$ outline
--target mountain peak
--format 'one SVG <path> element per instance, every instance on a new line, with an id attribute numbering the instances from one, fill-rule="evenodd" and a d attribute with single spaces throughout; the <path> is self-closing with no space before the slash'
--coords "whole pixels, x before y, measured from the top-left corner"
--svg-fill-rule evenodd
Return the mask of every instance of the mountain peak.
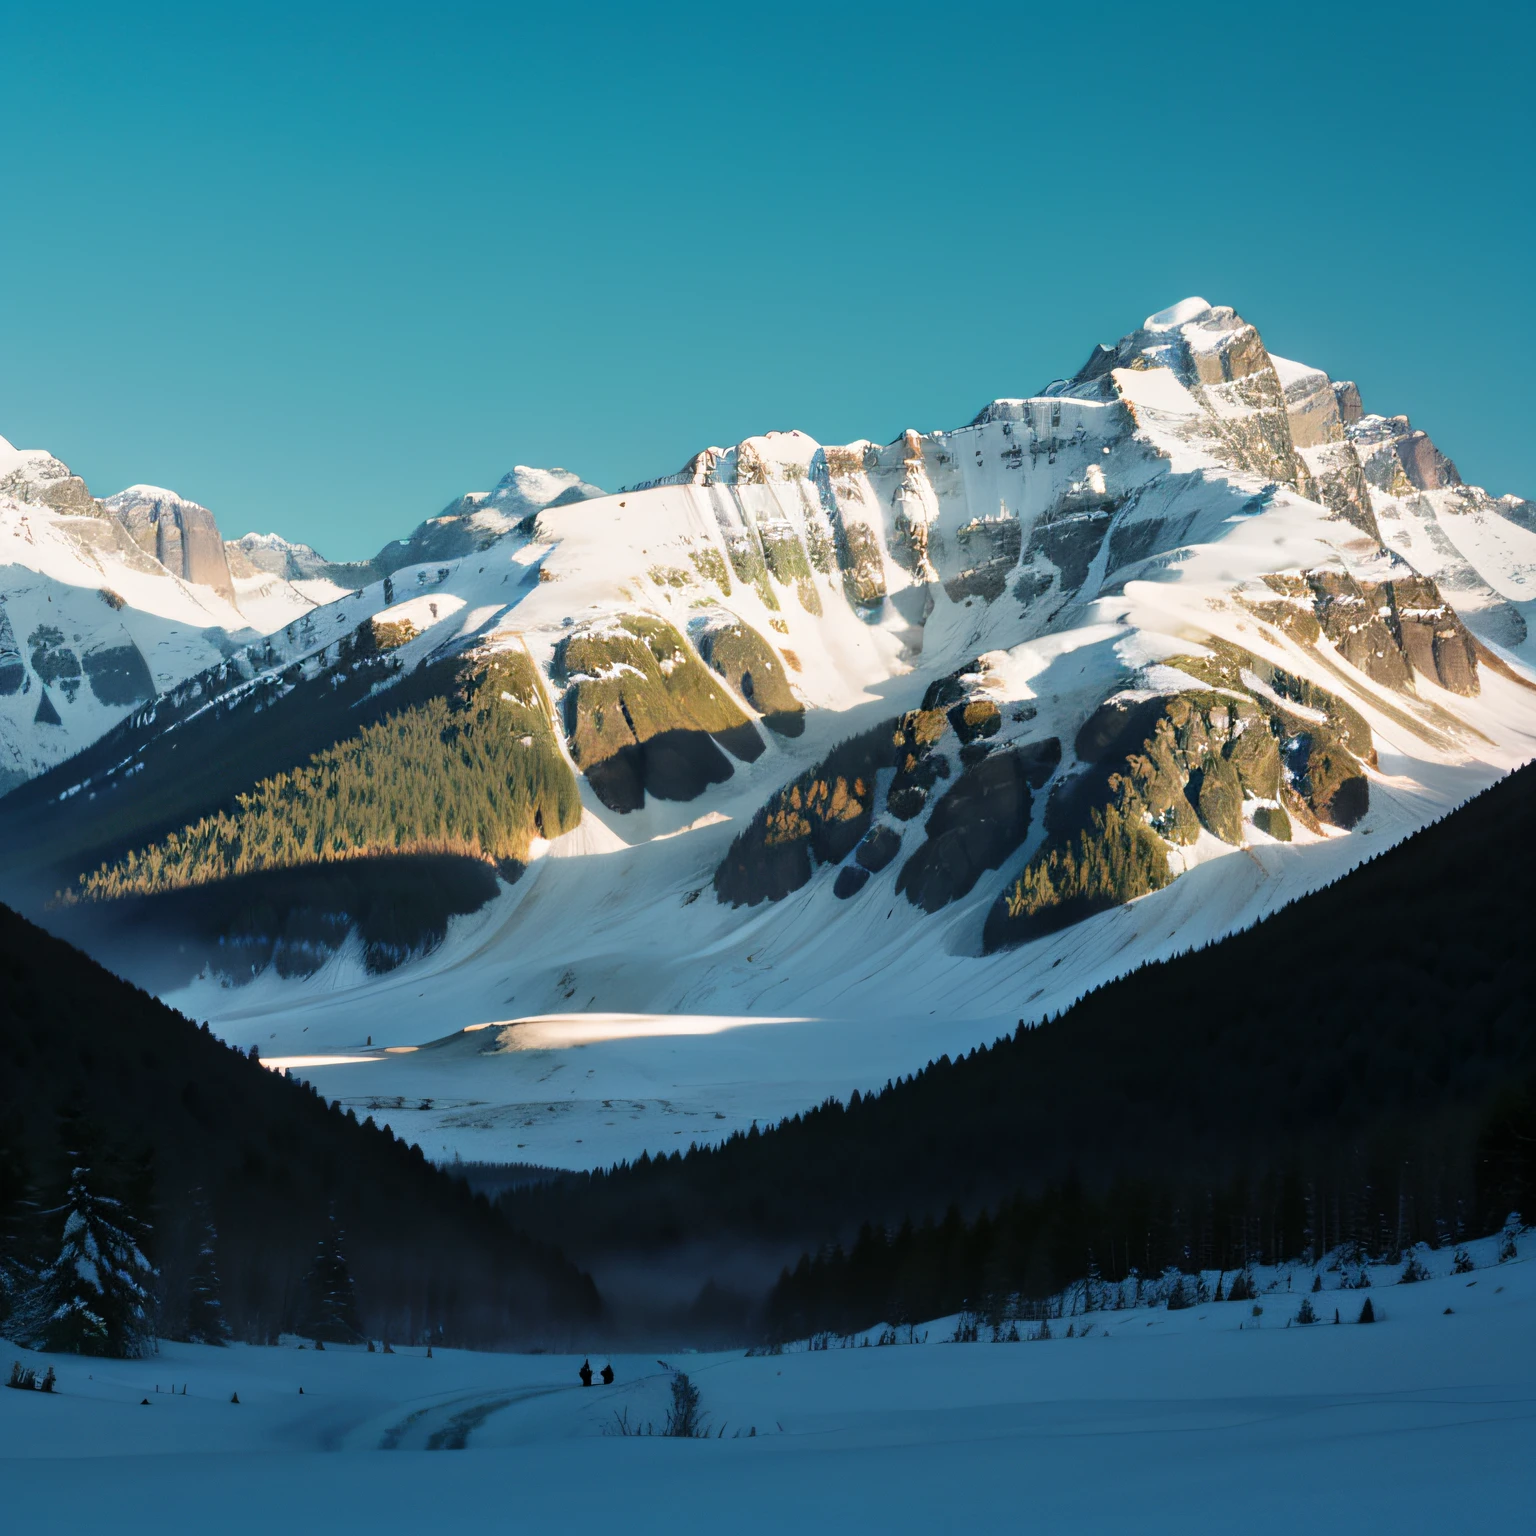
<path id="1" fill-rule="evenodd" d="M 1151 332 L 1164 332 L 1178 329 L 1187 324 L 1198 320 L 1211 312 L 1212 306 L 1203 298 L 1195 296 L 1183 300 L 1146 318 L 1142 328 Z"/>
<path id="2" fill-rule="evenodd" d="M 175 507 L 196 507 L 205 512 L 207 508 L 171 489 L 139 482 L 103 499 L 103 504 L 117 514 L 131 508 L 159 504 Z"/>
<path id="3" fill-rule="evenodd" d="M 509 515 L 524 515 L 554 504 L 565 505 L 605 495 L 602 489 L 583 480 L 576 474 L 562 467 L 545 468 L 518 464 L 502 477 L 485 503 Z"/>
<path id="4" fill-rule="evenodd" d="M 121 523 L 140 548 L 183 579 L 211 587 L 233 602 L 234 591 L 221 533 L 211 510 L 167 488 L 137 483 L 102 500 L 102 506 Z"/>

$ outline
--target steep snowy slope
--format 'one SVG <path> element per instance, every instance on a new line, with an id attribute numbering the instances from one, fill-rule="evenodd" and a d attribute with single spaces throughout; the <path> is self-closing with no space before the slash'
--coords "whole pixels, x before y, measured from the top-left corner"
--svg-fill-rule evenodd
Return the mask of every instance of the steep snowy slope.
<path id="1" fill-rule="evenodd" d="M 426 523 L 385 590 L 313 631 L 314 645 L 263 705 L 274 728 L 328 689 L 351 702 L 326 721 L 323 759 L 281 779 L 254 774 L 149 815 L 129 770 L 158 751 L 149 721 L 87 789 L 114 825 L 52 874 L 86 898 L 68 910 L 73 932 L 102 949 L 126 921 L 141 965 L 169 951 L 141 941 L 159 923 L 187 947 L 181 973 L 145 971 L 185 1007 L 277 1060 L 346 1056 L 356 1064 L 303 1068 L 399 1106 L 400 1128 L 437 1148 L 570 1163 L 732 1128 L 977 1042 L 1147 958 L 1231 931 L 1404 836 L 1532 755 L 1536 694 L 1523 663 L 1524 504 L 1472 492 L 1421 433 L 1364 415 L 1354 387 L 1272 355 L 1235 312 L 1192 299 L 1161 313 L 1036 398 L 994 401 L 965 428 L 834 447 L 785 431 L 702 452 L 682 471 L 646 487 L 486 521 L 488 497 L 450 517 L 442 556 Z M 513 879 L 488 904 L 431 890 L 432 919 L 406 923 L 408 856 L 454 860 Z M 335 883 L 349 859 L 391 883 L 389 922 Z M 439 785 L 380 814 L 379 778 Z M 70 769 L 38 787 L 60 804 L 87 775 Z M 494 805 L 465 788 L 494 760 Z M 220 726 L 178 724 L 183 751 Z"/>

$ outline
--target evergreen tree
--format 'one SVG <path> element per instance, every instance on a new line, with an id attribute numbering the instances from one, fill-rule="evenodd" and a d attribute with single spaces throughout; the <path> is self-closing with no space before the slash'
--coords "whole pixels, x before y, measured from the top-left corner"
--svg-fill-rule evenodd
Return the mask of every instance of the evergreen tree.
<path id="1" fill-rule="evenodd" d="M 318 1246 L 316 1255 L 305 1281 L 306 1310 L 302 1332 L 319 1342 L 354 1343 L 361 1339 L 352 1278 L 342 1251 L 345 1236 L 332 1210 Z"/>
<path id="2" fill-rule="evenodd" d="M 216 1265 L 215 1245 L 218 1237 L 202 1193 L 200 1189 L 195 1192 L 192 1220 L 194 1239 L 197 1249 L 189 1283 L 183 1335 L 190 1342 L 224 1346 L 229 1341 L 231 1332 L 222 1304 L 222 1288 Z"/>
<path id="3" fill-rule="evenodd" d="M 1309 1295 L 1303 1297 L 1296 1319 L 1299 1324 L 1310 1325 L 1316 1321 L 1316 1314 Z"/>
<path id="4" fill-rule="evenodd" d="M 117 1200 L 98 1191 L 90 1168 L 75 1166 L 63 1205 L 50 1214 L 64 1215 L 59 1251 L 40 1276 L 36 1301 L 38 1336 L 43 1347 L 55 1351 L 121 1358 L 141 1358 L 153 1348 L 152 1305 L 149 1290 L 154 1271 L 142 1253 L 140 1227 Z"/>

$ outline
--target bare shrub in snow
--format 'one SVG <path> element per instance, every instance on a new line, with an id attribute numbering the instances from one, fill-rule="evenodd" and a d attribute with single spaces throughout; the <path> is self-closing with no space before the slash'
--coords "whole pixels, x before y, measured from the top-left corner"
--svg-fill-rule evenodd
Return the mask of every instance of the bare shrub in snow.
<path id="1" fill-rule="evenodd" d="M 672 1376 L 671 1385 L 672 1404 L 668 1412 L 663 1431 L 665 1436 L 677 1438 L 702 1438 L 706 1433 L 701 1412 L 701 1399 L 699 1390 L 685 1372 L 675 1371 Z"/>

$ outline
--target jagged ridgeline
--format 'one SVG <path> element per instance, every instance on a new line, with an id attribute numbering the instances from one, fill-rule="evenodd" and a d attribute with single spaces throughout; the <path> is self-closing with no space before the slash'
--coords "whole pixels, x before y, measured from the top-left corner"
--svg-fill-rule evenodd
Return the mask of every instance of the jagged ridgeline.
<path id="1" fill-rule="evenodd" d="M 647 793 L 661 800 L 687 801 L 733 774 L 727 751 L 742 761 L 754 761 L 765 748 L 755 726 L 673 626 L 649 615 L 627 614 L 589 626 L 562 639 L 555 652 L 552 676 L 563 688 L 564 723 L 571 753 L 601 801 L 620 814 L 642 808 Z M 763 685 L 777 696 L 765 672 Z"/>
<path id="2" fill-rule="evenodd" d="M 1207 656 L 1174 656 L 1165 664 L 1211 685 L 1208 689 L 1108 700 L 1084 724 L 1074 744 L 1081 769 L 1059 783 L 1046 808 L 1046 839 L 994 905 L 985 924 L 984 943 L 988 951 L 1028 940 L 1166 886 L 1173 877 L 1168 860 L 1170 845 L 1193 845 L 1203 829 L 1232 846 L 1242 845 L 1251 830 L 1276 841 L 1291 841 L 1293 819 L 1317 834 L 1325 822 L 1343 829 L 1356 825 L 1369 808 L 1369 788 L 1362 764 L 1376 761 L 1369 727 L 1359 712 L 1333 694 L 1228 642 L 1212 639 Z"/>
<path id="3" fill-rule="evenodd" d="M 552 730 L 549 703 L 533 661 L 522 651 L 496 651 L 438 665 L 443 692 L 418 700 L 317 755 L 304 767 L 270 776 L 236 798 L 235 808 L 214 813 L 81 878 L 82 897 L 97 901 L 161 893 L 270 871 L 380 856 L 447 853 L 495 864 L 509 873 L 524 860 L 534 837 L 555 837 L 577 824 L 581 810 L 576 783 Z"/>

